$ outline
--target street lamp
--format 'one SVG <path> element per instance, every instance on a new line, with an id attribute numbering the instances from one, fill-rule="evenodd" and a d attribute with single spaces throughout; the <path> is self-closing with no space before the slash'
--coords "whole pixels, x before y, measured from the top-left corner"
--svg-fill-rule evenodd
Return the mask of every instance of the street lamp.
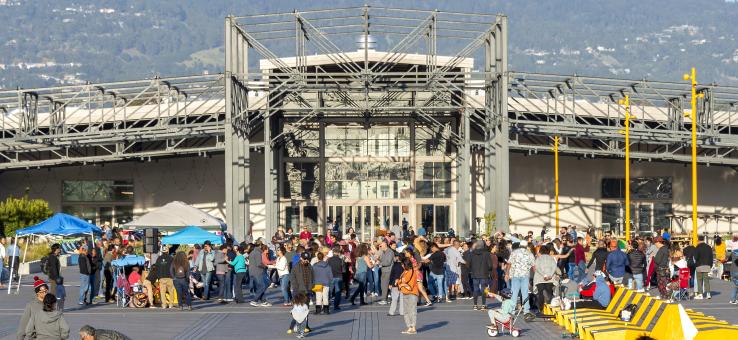
<path id="1" fill-rule="evenodd" d="M 626 237 L 626 241 L 630 241 L 630 191 L 630 144 L 629 139 L 630 119 L 633 118 L 630 114 L 630 105 L 629 96 L 625 94 L 625 98 L 618 101 L 619 104 L 625 106 L 625 129 L 619 132 L 625 135 L 625 217 Z"/>
<path id="2" fill-rule="evenodd" d="M 697 189 L 697 140 L 696 136 L 697 122 L 697 114 L 696 110 L 697 98 L 705 97 L 703 93 L 697 94 L 696 90 L 697 83 L 696 78 L 696 70 L 693 66 L 691 69 L 691 74 L 684 74 L 683 78 L 686 82 L 691 80 L 691 109 L 689 113 L 685 113 L 685 117 L 690 117 L 691 123 L 691 128 L 692 146 L 691 150 L 692 158 L 692 241 L 693 245 L 697 245 L 698 212 L 697 211 L 698 198 Z"/>

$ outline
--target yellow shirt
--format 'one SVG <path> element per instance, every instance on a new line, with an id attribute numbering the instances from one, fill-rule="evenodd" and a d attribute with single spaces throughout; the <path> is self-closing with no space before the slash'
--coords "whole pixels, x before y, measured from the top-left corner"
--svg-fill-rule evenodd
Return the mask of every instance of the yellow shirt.
<path id="1" fill-rule="evenodd" d="M 726 257 L 726 244 L 727 243 L 723 242 L 719 245 L 716 245 L 715 248 L 716 257 L 720 262 L 725 261 Z"/>

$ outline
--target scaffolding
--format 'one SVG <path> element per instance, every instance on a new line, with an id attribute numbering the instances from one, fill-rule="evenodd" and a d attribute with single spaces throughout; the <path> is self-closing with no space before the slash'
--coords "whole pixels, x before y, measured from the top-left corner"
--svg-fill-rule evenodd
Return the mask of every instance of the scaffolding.
<path id="1" fill-rule="evenodd" d="M 415 10 L 367 6 L 225 18 L 225 73 L 219 74 L 0 91 L 0 171 L 78 164 L 224 153 L 227 223 L 238 240 L 251 232 L 250 208 L 252 185 L 264 186 L 267 236 L 274 232 L 279 220 L 279 151 L 287 143 L 335 122 L 356 123 L 366 126 L 389 122 L 405 122 L 413 129 L 426 129 L 453 146 L 457 193 L 455 226 L 460 234 L 468 233 L 476 215 L 472 208 L 476 195 L 484 196 L 485 212 L 496 212 L 498 229 L 508 229 L 509 152 L 550 153 L 553 137 L 560 136 L 559 153 L 586 158 L 624 158 L 623 109 L 617 102 L 627 94 L 632 102 L 631 157 L 634 161 L 692 161 L 689 153 L 691 121 L 684 117 L 683 104 L 690 92 L 689 84 L 655 81 L 515 72 L 507 70 L 507 19 L 504 15 Z M 738 166 L 738 88 L 709 84 L 697 88 L 704 95 L 698 102 L 698 162 L 708 165 Z M 264 153 L 264 182 L 253 183 L 250 178 L 253 151 Z M 470 171 L 482 159 L 483 190 L 476 193 Z M 320 146 L 316 162 L 325 162 L 325 148 Z M 321 205 L 320 220 L 326 217 L 325 204 Z M 320 199 L 325 201 L 325 188 L 320 189 Z M 319 179 L 325 179 L 325 170 L 320 170 Z"/>

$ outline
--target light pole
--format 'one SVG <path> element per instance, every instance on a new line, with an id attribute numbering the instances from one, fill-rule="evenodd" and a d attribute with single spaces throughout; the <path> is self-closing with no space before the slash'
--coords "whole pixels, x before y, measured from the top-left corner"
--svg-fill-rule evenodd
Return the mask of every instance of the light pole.
<path id="1" fill-rule="evenodd" d="M 693 66 L 691 69 L 691 74 L 684 74 L 683 78 L 686 82 L 691 80 L 691 109 L 689 113 L 685 113 L 685 117 L 690 117 L 691 123 L 691 128 L 692 146 L 691 150 L 692 158 L 692 242 L 696 247 L 698 236 L 698 213 L 697 206 L 698 202 L 697 185 L 697 133 L 697 114 L 696 110 L 697 102 L 697 98 L 701 98 L 705 94 L 696 94 L 696 88 L 697 84 L 696 77 L 696 70 Z"/>
<path id="2" fill-rule="evenodd" d="M 555 163 L 555 224 L 556 232 L 555 236 L 559 234 L 559 143 L 560 139 L 559 136 L 554 136 L 554 146 L 553 151 L 554 149 Z"/>
<path id="3" fill-rule="evenodd" d="M 630 191 L 630 144 L 629 139 L 630 119 L 632 118 L 630 114 L 630 105 L 629 96 L 625 94 L 625 98 L 618 101 L 619 104 L 625 106 L 625 130 L 619 131 L 625 135 L 625 214 L 626 242 L 630 241 Z"/>

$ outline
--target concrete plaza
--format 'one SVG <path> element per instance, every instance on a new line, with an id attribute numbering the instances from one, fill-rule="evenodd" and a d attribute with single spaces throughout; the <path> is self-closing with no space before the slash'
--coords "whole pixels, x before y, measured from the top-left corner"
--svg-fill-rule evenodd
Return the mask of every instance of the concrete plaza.
<path id="1" fill-rule="evenodd" d="M 269 289 L 269 298 L 275 305 L 269 308 L 230 304 L 224 305 L 211 302 L 194 301 L 194 311 L 119 308 L 112 304 L 101 304 L 85 307 L 77 306 L 78 286 L 76 267 L 64 271 L 68 284 L 65 317 L 72 330 L 72 339 L 78 338 L 77 332 L 82 325 L 89 324 L 97 328 L 113 329 L 118 330 L 134 339 L 290 339 L 294 337 L 285 333 L 290 320 L 289 308 L 282 307 L 278 289 Z M 344 301 L 340 312 L 310 317 L 310 324 L 313 329 L 309 336 L 318 339 L 398 339 L 407 338 L 440 339 L 458 338 L 469 339 L 482 339 L 487 337 L 484 326 L 489 322 L 486 312 L 473 311 L 470 300 L 458 300 L 454 302 L 418 308 L 418 336 L 405 336 L 399 333 L 405 328 L 403 318 L 399 316 L 387 316 L 388 306 L 373 304 L 357 308 Z M 25 278 L 19 295 L 7 295 L 4 290 L 0 296 L 0 339 L 14 339 L 17 326 L 25 304 L 33 296 L 30 278 Z M 713 298 L 709 300 L 692 301 L 684 302 L 685 306 L 725 320 L 733 324 L 738 324 L 738 306 L 728 304 L 730 289 L 728 282 L 712 280 Z M 527 323 L 521 318 L 516 325 L 523 329 L 521 339 L 548 339 L 561 338 L 562 329 L 547 321 L 536 321 Z M 496 302 L 490 308 L 497 308 L 500 303 Z"/>

